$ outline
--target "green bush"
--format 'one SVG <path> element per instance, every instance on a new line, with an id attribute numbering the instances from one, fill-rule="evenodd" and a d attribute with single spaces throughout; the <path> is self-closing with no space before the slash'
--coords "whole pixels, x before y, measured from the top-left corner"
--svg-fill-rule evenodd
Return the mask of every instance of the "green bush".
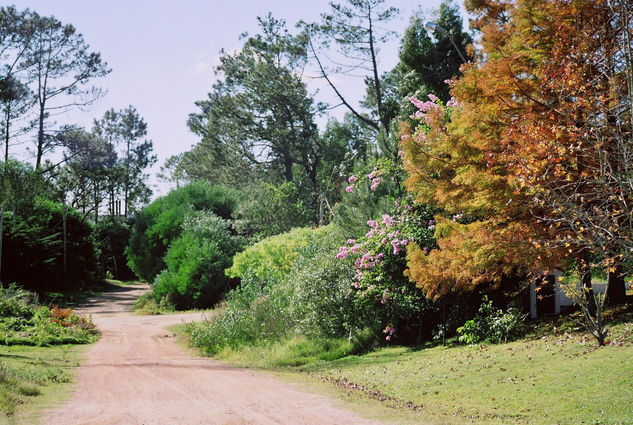
<path id="1" fill-rule="evenodd" d="M 186 329 L 193 345 L 210 354 L 218 353 L 226 348 L 236 350 L 246 346 L 261 346 L 302 335 L 312 338 L 324 338 L 348 336 L 351 329 L 364 327 L 355 311 L 351 284 L 354 272 L 352 262 L 337 259 L 336 254 L 340 241 L 339 230 L 331 226 L 315 229 L 297 229 L 282 235 L 266 239 L 240 254 L 246 254 L 236 264 L 243 266 L 240 273 L 242 279 L 239 287 L 228 294 L 223 308 L 205 322 L 188 325 Z M 269 265 L 262 268 L 260 262 Z"/>
<path id="2" fill-rule="evenodd" d="M 287 291 L 281 290 L 274 283 L 266 284 L 249 274 L 243 278 L 240 286 L 227 294 L 226 302 L 215 315 L 202 322 L 188 324 L 185 329 L 193 346 L 199 348 L 206 354 L 216 354 L 226 348 L 237 349 L 244 347 L 280 340 L 286 337 L 293 328 L 294 321 L 291 315 L 290 301 L 291 295 Z"/>
<path id="3" fill-rule="evenodd" d="M 83 220 L 82 215 L 74 209 L 70 209 L 59 203 L 35 198 L 32 209 L 14 215 L 12 211 L 5 211 L 3 235 L 2 270 L 2 281 L 16 282 L 29 289 L 38 291 L 64 289 L 93 281 L 97 276 L 97 265 L 92 226 Z M 66 270 L 64 270 L 64 248 L 63 217 L 66 208 Z"/>
<path id="4" fill-rule="evenodd" d="M 312 337 L 322 338 L 337 337 L 348 335 L 351 329 L 364 326 L 354 306 L 354 293 L 351 288 L 355 272 L 352 259 L 338 259 L 336 255 L 341 242 L 340 229 L 331 225 L 321 229 L 312 236 L 310 243 L 298 249 L 297 254 L 287 278 L 288 284 L 292 289 L 294 296 L 293 307 L 298 321 L 297 325 L 300 333 Z"/>
<path id="5" fill-rule="evenodd" d="M 252 274 L 259 279 L 279 279 L 289 273 L 293 262 L 300 248 L 309 244 L 314 235 L 323 232 L 322 228 L 317 229 L 303 228 L 297 228 L 285 233 L 267 238 L 249 247 L 235 256 L 233 260 L 233 264 L 226 272 L 229 277 L 241 278 L 248 274 Z"/>
<path id="6" fill-rule="evenodd" d="M 154 297 L 159 304 L 166 296 L 177 309 L 198 308 L 210 307 L 217 303 L 228 290 L 236 286 L 238 281 L 227 276 L 224 271 L 231 263 L 233 256 L 244 246 L 244 239 L 234 234 L 230 221 L 225 220 L 210 212 L 202 211 L 188 214 L 183 223 L 181 236 L 171 243 L 165 257 L 166 269 L 158 275 L 154 283 Z"/>
<path id="7" fill-rule="evenodd" d="M 207 182 L 199 181 L 178 189 L 174 190 L 167 195 L 156 200 L 138 213 L 135 217 L 128 246 L 125 251 L 129 266 L 139 278 L 152 282 L 155 278 L 166 266 L 164 258 L 170 244 L 180 236 L 185 216 L 192 212 L 199 211 L 209 211 L 225 219 L 230 219 L 236 202 L 234 193 L 227 189 L 211 185 Z"/>
<path id="8" fill-rule="evenodd" d="M 525 315 L 521 313 L 520 309 L 513 307 L 508 308 L 505 312 L 498 308 L 494 307 L 491 300 L 484 296 L 478 313 L 473 319 L 469 320 L 461 327 L 456 330 L 459 336 L 459 341 L 468 344 L 476 344 L 481 342 L 498 343 L 511 341 L 516 339 L 521 336 L 524 330 L 524 323 Z"/>

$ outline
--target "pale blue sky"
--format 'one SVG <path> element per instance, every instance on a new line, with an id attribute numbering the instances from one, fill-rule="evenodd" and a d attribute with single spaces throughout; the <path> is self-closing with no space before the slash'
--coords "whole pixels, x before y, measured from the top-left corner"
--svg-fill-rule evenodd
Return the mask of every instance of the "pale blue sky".
<path id="1" fill-rule="evenodd" d="M 219 1 L 183 0 L 177 1 L 155 0 L 18 0 L 11 2 L 19 9 L 29 8 L 43 15 L 53 15 L 64 23 L 72 23 L 83 36 L 92 49 L 99 52 L 112 70 L 111 74 L 96 83 L 108 90 L 108 94 L 85 112 L 79 112 L 63 119 L 65 123 L 76 123 L 90 128 L 93 118 L 102 116 L 108 108 L 120 109 L 132 104 L 148 123 L 148 135 L 153 141 L 159 159 L 156 171 L 168 156 L 185 151 L 198 141 L 196 136 L 189 132 L 186 123 L 188 114 L 196 110 L 194 102 L 205 97 L 215 78 L 212 71 L 221 48 L 231 51 L 240 47 L 239 35 L 245 31 L 253 34 L 257 29 L 256 17 L 265 15 L 270 11 L 273 15 L 285 19 L 291 27 L 299 20 L 316 21 L 320 13 L 329 10 L 328 0 L 299 1 L 285 0 L 237 0 Z M 425 10 L 437 7 L 441 0 L 416 1 L 412 0 L 394 0 L 389 3 L 399 8 L 401 13 L 390 25 L 401 35 L 414 11 L 421 7 Z M 393 67 L 397 61 L 398 41 L 383 50 L 381 57 L 381 70 L 385 71 Z M 362 97 L 362 88 L 357 81 L 341 81 L 347 95 L 356 99 Z M 328 88 L 312 81 L 312 90 L 319 88 L 318 100 L 334 101 Z M 157 188 L 159 195 L 166 188 Z"/>

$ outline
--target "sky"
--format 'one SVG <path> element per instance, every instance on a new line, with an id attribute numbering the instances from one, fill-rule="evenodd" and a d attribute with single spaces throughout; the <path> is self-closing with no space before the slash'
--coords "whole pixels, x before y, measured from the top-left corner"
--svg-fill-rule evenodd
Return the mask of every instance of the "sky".
<path id="1" fill-rule="evenodd" d="M 318 20 L 320 14 L 329 10 L 329 0 L 178 0 L 17 0 L 10 3 L 20 10 L 28 8 L 44 16 L 54 16 L 63 23 L 72 23 L 93 51 L 99 52 L 112 71 L 108 76 L 96 80 L 94 84 L 107 90 L 107 94 L 86 110 L 63 116 L 61 124 L 77 124 L 91 129 L 93 119 L 102 117 L 105 111 L 111 108 L 117 110 L 133 105 L 148 124 L 148 138 L 152 140 L 158 161 L 150 172 L 154 175 L 169 156 L 186 151 L 199 141 L 198 137 L 189 131 L 186 123 L 189 113 L 197 112 L 194 102 L 205 98 L 216 78 L 212 68 L 218 64 L 219 50 L 233 51 L 241 48 L 240 33 L 247 32 L 253 34 L 257 32 L 257 18 L 271 12 L 275 17 L 285 19 L 291 29 L 301 19 L 309 22 Z M 400 14 L 388 25 L 401 36 L 414 12 L 438 7 L 441 0 L 388 0 L 387 3 L 400 9 Z M 379 64 L 381 71 L 387 71 L 397 64 L 399 37 L 382 50 Z M 318 90 L 316 100 L 337 104 L 331 90 L 318 79 L 307 82 L 312 91 Z M 345 94 L 356 101 L 362 97 L 363 89 L 360 80 L 339 80 Z M 152 177 L 150 183 L 156 195 L 163 195 L 170 189 Z M 340 118 L 344 111 L 340 108 L 333 113 Z M 20 158 L 29 161 L 28 157 Z"/>

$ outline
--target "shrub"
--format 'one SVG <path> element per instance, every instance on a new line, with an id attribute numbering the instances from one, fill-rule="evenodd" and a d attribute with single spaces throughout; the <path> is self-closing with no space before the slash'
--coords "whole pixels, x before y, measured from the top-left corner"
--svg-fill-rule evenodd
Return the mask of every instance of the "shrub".
<path id="1" fill-rule="evenodd" d="M 2 260 L 2 280 L 16 282 L 29 289 L 38 291 L 58 289 L 64 289 L 93 281 L 97 274 L 97 263 L 92 228 L 75 209 L 69 209 L 61 204 L 46 200 L 36 199 L 31 210 L 26 211 L 13 217 L 11 212 L 5 212 Z M 64 247 L 63 218 L 66 208 L 66 270 L 64 270 Z"/>
<path id="2" fill-rule="evenodd" d="M 461 327 L 456 330 L 459 335 L 459 341 L 468 344 L 474 344 L 486 341 L 492 343 L 498 343 L 511 341 L 520 337 L 523 332 L 525 315 L 521 313 L 520 309 L 513 307 L 508 308 L 505 312 L 498 308 L 494 307 L 491 300 L 484 296 L 478 313 L 473 319 L 469 320 Z"/>
<path id="3" fill-rule="evenodd" d="M 396 212 L 392 215 L 384 213 L 380 220 L 369 220 L 367 233 L 356 240 L 348 240 L 346 245 L 340 247 L 337 257 L 341 259 L 354 258 L 355 277 L 352 284 L 356 294 L 355 304 L 357 313 L 367 326 L 380 327 L 386 341 L 392 341 L 397 337 L 402 342 L 420 342 L 422 336 L 430 336 L 432 328 L 438 323 L 437 308 L 404 274 L 407 267 L 406 251 L 410 243 L 415 243 L 428 251 L 436 246 L 433 237 L 434 222 L 432 208 L 416 205 L 409 199 L 395 201 Z"/>
<path id="4" fill-rule="evenodd" d="M 297 325 L 301 334 L 319 338 L 338 337 L 348 335 L 352 329 L 366 326 L 360 320 L 354 305 L 354 294 L 352 286 L 354 276 L 353 259 L 343 260 L 336 258 L 336 254 L 341 241 L 340 228 L 330 225 L 315 233 L 308 244 L 298 249 L 297 254 L 287 279 L 288 284 L 294 293 L 294 299 L 292 303 L 298 321 Z"/>
<path id="5" fill-rule="evenodd" d="M 128 246 L 125 251 L 129 266 L 138 277 L 150 282 L 166 267 L 164 257 L 170 244 L 180 236 L 185 218 L 190 212 L 201 211 L 209 211 L 225 219 L 229 219 L 235 206 L 235 196 L 232 191 L 200 181 L 172 191 L 166 196 L 157 199 L 137 214 L 134 221 Z"/>
<path id="6" fill-rule="evenodd" d="M 241 285 L 227 294 L 226 302 L 216 314 L 199 323 L 191 323 L 185 326 L 192 345 L 200 349 L 206 354 L 215 354 L 228 347 L 234 349 L 279 340 L 287 336 L 292 327 L 292 321 L 290 309 L 289 294 L 285 291 L 281 291 L 273 284 L 262 284 L 261 280 L 256 279 L 250 274 L 243 277 Z"/>
<path id="7" fill-rule="evenodd" d="M 286 233 L 266 238 L 244 250 L 234 257 L 232 266 L 226 272 L 229 277 L 240 278 L 248 274 L 252 274 L 255 278 L 267 280 L 278 279 L 288 274 L 291 268 L 293 261 L 297 255 L 300 248 L 309 244 L 314 236 L 320 232 L 323 232 L 322 228 L 316 230 L 308 228 L 296 228 Z"/>
<path id="8" fill-rule="evenodd" d="M 353 326 L 359 326 L 353 307 L 353 294 L 350 290 L 353 273 L 352 263 L 336 260 L 336 249 L 340 243 L 338 229 L 328 226 L 317 229 L 297 229 L 282 235 L 266 239 L 243 252 L 244 256 L 233 263 L 242 266 L 240 270 L 241 282 L 240 286 L 228 294 L 222 310 L 203 323 L 188 325 L 187 330 L 193 344 L 209 354 L 217 353 L 225 348 L 238 349 L 245 346 L 261 345 L 290 338 L 300 334 L 312 337 L 322 337 L 347 335 Z M 263 268 L 255 258 L 269 266 Z"/>
<path id="9" fill-rule="evenodd" d="M 244 246 L 244 239 L 232 232 L 231 222 L 209 212 L 190 213 L 185 219 L 181 236 L 172 242 L 165 256 L 166 269 L 158 275 L 154 283 L 154 297 L 159 304 L 163 298 L 168 297 L 177 309 L 210 307 L 217 303 L 228 290 L 236 286 L 238 281 L 227 276 L 224 272 L 231 263 L 233 256 Z"/>

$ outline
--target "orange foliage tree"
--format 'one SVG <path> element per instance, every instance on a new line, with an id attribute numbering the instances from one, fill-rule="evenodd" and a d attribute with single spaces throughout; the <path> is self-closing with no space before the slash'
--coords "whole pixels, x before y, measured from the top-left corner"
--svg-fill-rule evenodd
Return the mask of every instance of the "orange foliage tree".
<path id="1" fill-rule="evenodd" d="M 472 289 L 484 283 L 498 285 L 506 278 L 549 269 L 566 256 L 573 255 L 583 264 L 589 251 L 603 254 L 609 271 L 618 270 L 630 256 L 633 231 L 631 204 L 633 200 L 631 91 L 633 86 L 631 43 L 631 3 L 625 0 L 468 0 L 466 5 L 470 13 L 476 16 L 472 24 L 482 32 L 476 63 L 463 65 L 463 77 L 452 82 L 452 93 L 460 102 L 455 106 L 419 104 L 421 122 L 414 131 L 403 129 L 402 145 L 405 167 L 409 175 L 406 185 L 421 202 L 432 202 L 441 206 L 447 215 L 465 215 L 462 219 L 438 218 L 437 238 L 440 249 L 429 253 L 413 250 L 409 256 L 410 276 L 430 295 L 436 297 L 452 290 Z"/>

